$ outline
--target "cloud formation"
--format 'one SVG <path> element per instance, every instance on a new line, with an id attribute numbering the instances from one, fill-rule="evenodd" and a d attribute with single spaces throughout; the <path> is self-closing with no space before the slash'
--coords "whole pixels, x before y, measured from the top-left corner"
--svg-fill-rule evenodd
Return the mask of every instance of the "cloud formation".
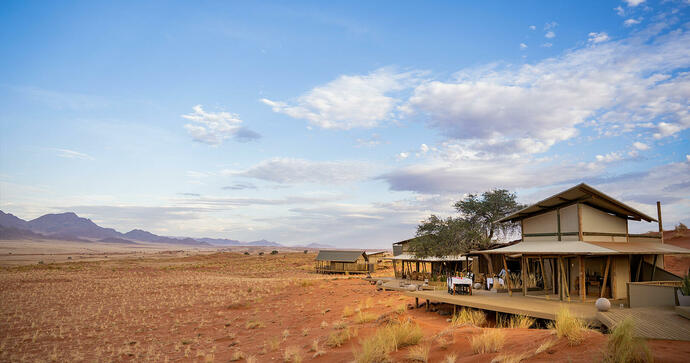
<path id="1" fill-rule="evenodd" d="M 87 154 L 80 152 L 72 150 L 67 149 L 55 148 L 56 149 L 52 149 L 57 152 L 57 156 L 64 158 L 74 159 L 89 160 L 93 160 L 95 159 L 91 156 Z"/>
<path id="2" fill-rule="evenodd" d="M 274 112 L 285 114 L 293 118 L 307 120 L 313 125 L 326 129 L 339 129 L 346 130 L 356 128 L 372 128 L 377 126 L 383 121 L 394 117 L 395 108 L 400 102 L 394 93 L 410 87 L 419 82 L 420 72 L 398 72 L 390 68 L 380 68 L 366 75 L 343 75 L 324 85 L 316 87 L 291 102 L 275 101 L 265 98 L 260 101 L 271 107 Z"/>
<path id="3" fill-rule="evenodd" d="M 367 162 L 349 161 L 312 161 L 303 159 L 289 158 L 272 158 L 274 159 L 265 160 L 245 170 L 239 171 L 227 170 L 222 173 L 228 175 L 247 177 L 276 183 L 287 184 L 311 183 L 324 184 L 337 184 L 361 180 L 372 174 L 373 166 Z"/>
<path id="4" fill-rule="evenodd" d="M 206 112 L 201 105 L 195 105 L 192 113 L 180 116 L 192 122 L 184 125 L 185 128 L 195 141 L 214 146 L 218 146 L 231 137 L 243 142 L 254 140 L 261 138 L 259 134 L 242 126 L 243 121 L 239 117 L 239 115 L 226 112 Z"/>

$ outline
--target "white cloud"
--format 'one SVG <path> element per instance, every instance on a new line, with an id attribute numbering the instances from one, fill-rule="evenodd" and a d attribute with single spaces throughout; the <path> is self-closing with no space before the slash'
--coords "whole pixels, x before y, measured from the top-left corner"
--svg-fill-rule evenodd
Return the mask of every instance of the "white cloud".
<path id="1" fill-rule="evenodd" d="M 641 22 L 641 18 L 637 19 L 630 18 L 630 19 L 625 20 L 624 23 L 625 26 L 628 27 L 638 24 Z"/>
<path id="2" fill-rule="evenodd" d="M 534 25 L 530 25 L 529 28 L 531 30 L 536 30 L 536 26 Z"/>
<path id="3" fill-rule="evenodd" d="M 444 81 L 428 81 L 416 87 L 405 109 L 422 117 L 431 125 L 441 130 L 446 137 L 461 140 L 479 140 L 470 146 L 485 150 L 487 145 L 528 153 L 546 151 L 552 144 L 578 136 L 578 128 L 594 123 L 603 130 L 619 134 L 640 127 L 655 129 L 657 139 L 670 136 L 690 127 L 690 73 L 682 73 L 683 69 L 690 67 L 690 35 L 688 31 L 677 30 L 661 36 L 642 35 L 616 41 L 592 42 L 589 46 L 571 50 L 560 56 L 517 67 L 492 65 L 481 69 L 469 69 L 458 72 L 456 80 Z"/>
<path id="4" fill-rule="evenodd" d="M 424 154 L 428 152 L 429 151 L 429 147 L 425 144 L 421 144 L 420 148 L 420 152 Z"/>
<path id="5" fill-rule="evenodd" d="M 256 139 L 261 136 L 255 132 L 240 126 L 243 122 L 238 115 L 225 112 L 206 112 L 200 104 L 193 107 L 194 112 L 180 116 L 193 122 L 184 125 L 185 128 L 195 141 L 215 146 L 219 145 L 229 138 L 234 137 L 240 141 Z"/>
<path id="6" fill-rule="evenodd" d="M 527 49 L 529 47 L 525 44 L 523 43 L 519 43 L 521 44 L 519 45 L 521 50 Z"/>
<path id="7" fill-rule="evenodd" d="M 638 150 L 643 151 L 650 149 L 650 146 L 644 143 L 640 142 L 634 142 L 633 145 L 634 148 Z"/>
<path id="8" fill-rule="evenodd" d="M 343 75 L 324 85 L 316 87 L 299 97 L 293 102 L 273 101 L 265 98 L 260 101 L 271 107 L 274 112 L 282 113 L 294 118 L 307 120 L 312 124 L 325 129 L 335 129 L 370 128 L 378 126 L 382 121 L 394 118 L 394 111 L 400 100 L 395 97 L 394 93 L 410 87 L 419 82 L 420 72 L 397 72 L 389 68 L 381 68 L 367 75 Z"/>
<path id="9" fill-rule="evenodd" d="M 553 46 L 553 44 L 548 42 L 544 43 L 541 45 L 542 47 L 549 48 Z"/>
<path id="10" fill-rule="evenodd" d="M 404 160 L 408 158 L 410 154 L 408 153 L 410 152 L 400 152 L 397 156 L 396 158 L 399 160 Z"/>
<path id="11" fill-rule="evenodd" d="M 324 184 L 328 185 L 363 180 L 373 172 L 373 167 L 369 162 L 349 161 L 312 161 L 303 159 L 287 158 L 273 158 L 261 162 L 245 170 L 227 170 L 223 171 L 223 175 L 241 176 L 278 183 L 287 184 L 312 183 Z"/>
<path id="12" fill-rule="evenodd" d="M 555 22 L 550 22 L 545 24 L 544 29 L 544 30 L 548 30 L 553 29 L 558 26 L 558 23 L 554 21 Z"/>
<path id="13" fill-rule="evenodd" d="M 610 39 L 607 33 L 605 32 L 598 32 L 600 33 L 595 32 L 591 32 L 587 35 L 589 36 L 588 42 L 595 44 L 604 42 Z"/>
<path id="14" fill-rule="evenodd" d="M 645 0 L 624 0 L 625 3 L 630 7 L 635 7 L 645 2 Z"/>
<path id="15" fill-rule="evenodd" d="M 80 152 L 72 150 L 66 149 L 55 148 L 51 150 L 53 150 L 57 152 L 57 156 L 64 158 L 76 159 L 87 160 L 93 160 L 95 159 L 91 156 L 87 154 Z"/>
<path id="16" fill-rule="evenodd" d="M 625 11 L 620 5 L 615 8 L 614 9 L 619 16 L 623 16 L 625 15 Z"/>
<path id="17" fill-rule="evenodd" d="M 622 160 L 622 156 L 620 152 L 611 152 L 604 155 L 596 155 L 595 159 L 599 162 L 606 163 L 610 163 Z"/>
<path id="18" fill-rule="evenodd" d="M 549 31 L 547 32 L 546 32 L 544 36 L 545 36 L 545 37 L 550 39 L 555 38 L 556 35 L 554 31 Z"/>

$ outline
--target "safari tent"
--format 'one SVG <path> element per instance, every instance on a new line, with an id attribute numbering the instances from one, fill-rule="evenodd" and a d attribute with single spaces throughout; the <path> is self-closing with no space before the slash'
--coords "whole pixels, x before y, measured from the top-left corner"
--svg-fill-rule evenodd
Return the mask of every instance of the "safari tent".
<path id="1" fill-rule="evenodd" d="M 460 271 L 470 270 L 472 267 L 473 258 L 468 256 L 462 255 L 438 257 L 430 257 L 422 258 L 409 251 L 409 244 L 415 238 L 393 243 L 393 257 L 389 258 L 392 260 L 395 277 L 405 279 L 419 280 L 439 278 L 452 273 L 455 274 Z"/>
<path id="2" fill-rule="evenodd" d="M 511 293 L 518 283 L 523 296 L 536 289 L 546 295 L 555 294 L 562 300 L 575 296 L 583 301 L 589 298 L 607 297 L 613 299 L 628 299 L 628 283 L 679 280 L 679 277 L 664 270 L 664 254 L 689 254 L 690 250 L 663 243 L 663 234 L 659 232 L 640 234 L 629 233 L 628 221 L 658 222 L 659 231 L 662 231 L 660 207 L 658 203 L 658 220 L 623 203 L 583 183 L 561 192 L 503 218 L 500 222 L 512 222 L 521 224 L 521 237 L 519 242 L 505 247 L 472 252 L 476 255 L 488 255 L 499 259 L 503 268 L 516 278 L 506 278 L 507 290 Z"/>
<path id="3" fill-rule="evenodd" d="M 375 268 L 375 264 L 369 262 L 369 257 L 365 250 L 320 250 L 315 260 L 315 271 L 318 273 L 362 273 L 373 272 Z"/>

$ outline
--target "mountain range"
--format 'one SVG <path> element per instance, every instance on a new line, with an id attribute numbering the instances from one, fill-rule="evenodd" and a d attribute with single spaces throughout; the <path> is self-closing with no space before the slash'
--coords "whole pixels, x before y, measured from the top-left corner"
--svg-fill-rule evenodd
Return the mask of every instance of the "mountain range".
<path id="1" fill-rule="evenodd" d="M 267 246 L 282 247 L 280 243 L 264 240 L 245 242 L 229 239 L 207 238 L 173 237 L 160 236 L 141 229 L 135 229 L 125 233 L 118 232 L 114 229 L 101 227 L 89 219 L 80 217 L 72 212 L 68 212 L 56 214 L 47 214 L 29 221 L 24 220 L 11 214 L 0 211 L 0 239 L 43 239 L 62 240 L 82 242 L 93 242 L 135 244 L 141 242 L 195 246 Z"/>

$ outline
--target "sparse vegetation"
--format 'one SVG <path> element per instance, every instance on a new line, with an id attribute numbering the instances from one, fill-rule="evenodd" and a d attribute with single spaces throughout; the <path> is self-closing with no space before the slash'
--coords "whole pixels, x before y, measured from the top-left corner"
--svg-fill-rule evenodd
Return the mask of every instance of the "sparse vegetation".
<path id="1" fill-rule="evenodd" d="M 519 328 L 529 328 L 534 325 L 536 319 L 523 315 L 511 315 L 507 318 L 503 315 L 499 317 L 497 325 L 504 328 L 512 328 L 510 329 Z"/>
<path id="2" fill-rule="evenodd" d="M 385 362 L 389 361 L 389 353 L 403 347 L 419 344 L 423 336 L 422 332 L 418 325 L 409 321 L 401 323 L 392 323 L 380 328 L 371 336 L 360 341 L 361 346 L 359 350 L 355 351 L 355 361 L 358 363 L 364 363 Z"/>
<path id="3" fill-rule="evenodd" d="M 303 359 L 301 354 L 299 348 L 295 346 L 288 346 L 284 351 L 283 358 L 284 362 L 289 363 L 301 363 Z"/>
<path id="4" fill-rule="evenodd" d="M 325 343 L 329 347 L 333 348 L 334 347 L 339 347 L 348 341 L 354 336 L 356 336 L 353 329 L 349 328 L 334 331 L 330 333 Z"/>
<path id="5" fill-rule="evenodd" d="M 551 325 L 552 329 L 554 329 L 559 338 L 566 337 L 570 345 L 578 345 L 583 341 L 585 334 L 588 329 L 587 325 L 581 320 L 573 316 L 569 309 L 563 305 L 557 313 L 556 319 Z"/>
<path id="6" fill-rule="evenodd" d="M 261 328 L 265 327 L 265 325 L 262 321 L 256 320 L 249 320 L 245 325 L 246 328 L 249 329 L 254 329 Z"/>
<path id="7" fill-rule="evenodd" d="M 369 312 L 359 311 L 357 315 L 355 317 L 355 322 L 358 324 L 362 324 L 370 322 L 376 320 L 377 316 L 374 314 Z"/>
<path id="8" fill-rule="evenodd" d="M 539 354 L 545 351 L 547 351 L 556 344 L 557 340 L 553 339 L 550 339 L 544 342 L 536 349 L 535 354 Z"/>
<path id="9" fill-rule="evenodd" d="M 499 329 L 484 329 L 483 333 L 473 336 L 470 340 L 470 344 L 473 352 L 476 354 L 492 353 L 500 351 L 504 344 L 505 340 L 505 332 Z"/>
<path id="10" fill-rule="evenodd" d="M 451 322 L 452 326 L 456 327 L 460 326 L 469 325 L 480 327 L 486 323 L 486 315 L 483 311 L 479 310 L 474 310 L 467 308 L 462 308 L 459 313 L 454 316 L 453 317 Z"/>
<path id="11" fill-rule="evenodd" d="M 354 312 L 353 308 L 349 306 L 345 306 L 343 310 L 342 316 L 345 317 L 349 317 L 353 315 L 354 313 Z"/>
<path id="12" fill-rule="evenodd" d="M 604 353 L 603 361 L 609 363 L 649 362 L 654 361 L 646 342 L 642 339 L 634 338 L 634 322 L 630 316 L 619 323 L 611 332 L 608 338 L 606 349 Z"/>
<path id="13" fill-rule="evenodd" d="M 407 356 L 410 361 L 420 362 L 427 363 L 429 359 L 430 345 L 419 345 L 411 347 L 409 351 Z"/>

